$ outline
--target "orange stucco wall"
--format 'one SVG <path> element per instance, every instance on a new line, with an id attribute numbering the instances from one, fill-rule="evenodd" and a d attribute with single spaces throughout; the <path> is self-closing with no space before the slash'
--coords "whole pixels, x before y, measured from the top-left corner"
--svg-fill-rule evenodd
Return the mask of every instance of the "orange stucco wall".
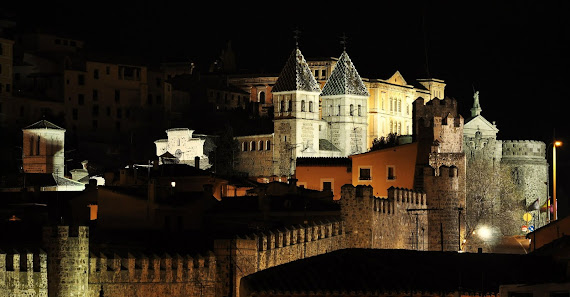
<path id="1" fill-rule="evenodd" d="M 417 143 L 412 143 L 366 153 L 350 156 L 352 160 L 352 183 L 354 186 L 361 185 L 371 185 L 374 190 L 374 196 L 381 197 L 387 197 L 387 189 L 391 187 L 396 187 L 409 189 L 413 189 L 417 149 Z M 371 178 L 368 180 L 361 180 L 359 177 L 361 168 L 370 168 L 370 174 Z M 395 179 L 388 179 L 388 167 L 393 167 Z"/>
<path id="2" fill-rule="evenodd" d="M 352 183 L 351 178 L 352 178 L 350 170 L 347 166 L 337 165 L 338 166 L 311 165 L 313 166 L 297 166 L 296 171 L 295 178 L 297 178 L 297 186 L 303 186 L 308 189 L 318 190 L 322 190 L 322 184 L 326 181 L 330 181 L 332 187 L 334 200 L 340 200 L 341 186 Z"/>

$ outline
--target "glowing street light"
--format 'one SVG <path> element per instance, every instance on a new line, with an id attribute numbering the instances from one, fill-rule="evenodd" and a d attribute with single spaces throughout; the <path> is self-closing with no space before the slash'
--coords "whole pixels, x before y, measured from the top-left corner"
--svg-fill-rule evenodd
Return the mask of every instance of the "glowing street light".
<path id="1" fill-rule="evenodd" d="M 562 142 L 560 141 L 554 141 L 553 146 L 553 220 L 557 220 L 557 209 L 556 190 L 556 147 L 558 147 L 562 146 Z"/>

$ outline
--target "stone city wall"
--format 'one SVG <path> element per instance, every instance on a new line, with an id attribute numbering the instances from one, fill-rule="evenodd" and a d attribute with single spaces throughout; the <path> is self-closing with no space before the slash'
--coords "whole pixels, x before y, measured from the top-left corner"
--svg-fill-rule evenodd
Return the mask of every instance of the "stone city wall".
<path id="1" fill-rule="evenodd" d="M 27 251 L 23 252 L 14 251 L 7 253 L 0 249 L 0 296 L 11 297 L 21 296 L 32 297 L 48 297 L 47 255 L 44 251 L 34 252 Z"/>
<path id="2" fill-rule="evenodd" d="M 205 256 L 197 255 L 193 257 L 189 255 L 174 255 L 164 254 L 160 256 L 156 255 L 135 255 L 128 253 L 122 257 L 116 253 L 112 253 L 109 258 L 104 252 L 97 255 L 91 254 L 89 260 L 89 280 L 88 297 L 111 296 L 146 296 L 150 297 L 157 296 L 215 296 L 216 270 L 216 259 L 213 253 L 209 253 Z"/>
<path id="3" fill-rule="evenodd" d="M 378 198 L 373 196 L 373 190 L 371 186 L 360 186 L 344 185 L 342 189 L 341 208 L 342 217 L 346 224 L 347 244 L 353 248 L 378 248 L 401 249 L 424 249 L 427 245 L 427 219 L 425 211 L 427 207 L 425 194 L 411 190 L 391 187 L 388 191 L 388 198 Z"/>
<path id="4" fill-rule="evenodd" d="M 215 241 L 215 251 L 219 264 L 218 296 L 238 296 L 240 279 L 245 276 L 278 265 L 344 248 L 346 243 L 343 222 L 335 221 L 301 226 L 301 225 L 245 236 L 245 238 L 228 239 Z"/>

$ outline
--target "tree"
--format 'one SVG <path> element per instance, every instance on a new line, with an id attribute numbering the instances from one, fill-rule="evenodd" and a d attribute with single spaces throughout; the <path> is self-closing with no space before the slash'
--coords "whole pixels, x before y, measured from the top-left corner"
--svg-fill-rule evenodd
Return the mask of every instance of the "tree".
<path id="1" fill-rule="evenodd" d="M 398 135 L 395 133 L 391 133 L 386 136 L 386 137 L 382 136 L 379 138 L 375 138 L 372 143 L 372 145 L 370 149 L 370 151 L 374 151 L 386 148 L 397 146 L 398 144 L 397 139 L 398 141 Z"/>
<path id="2" fill-rule="evenodd" d="M 502 236 L 506 236 L 519 234 L 523 215 L 525 211 L 524 196 L 522 192 L 518 189 L 511 176 L 511 169 L 507 166 L 496 164 L 494 162 L 482 160 L 470 160 L 467 165 L 466 178 L 466 211 L 465 215 L 466 223 L 466 237 L 467 245 L 471 245 L 479 243 L 483 243 L 488 246 L 494 246 Z M 480 236 L 484 234 L 476 234 L 482 230 L 490 233 Z"/>

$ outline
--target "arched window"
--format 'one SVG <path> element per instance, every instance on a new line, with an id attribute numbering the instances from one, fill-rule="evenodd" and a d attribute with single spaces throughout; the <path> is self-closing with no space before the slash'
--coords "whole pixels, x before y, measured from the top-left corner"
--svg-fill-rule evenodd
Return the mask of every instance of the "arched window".
<path id="1" fill-rule="evenodd" d="M 242 142 L 242 151 L 247 151 L 247 143 L 246 142 Z"/>
<path id="2" fill-rule="evenodd" d="M 338 114 L 336 115 L 340 116 L 341 114 L 341 105 L 338 105 Z"/>
<path id="3" fill-rule="evenodd" d="M 288 103 L 288 110 L 289 112 L 293 111 L 292 105 L 293 107 L 292 102 L 292 100 L 289 100 Z"/>
<path id="4" fill-rule="evenodd" d="M 313 112 L 313 101 L 309 101 L 309 112 Z"/>
<path id="5" fill-rule="evenodd" d="M 258 142 L 258 149 L 259 151 L 263 150 L 263 142 L 264 141 L 260 140 Z"/>
<path id="6" fill-rule="evenodd" d="M 352 104 L 350 104 L 349 115 L 352 116 L 354 115 L 354 105 Z"/>
<path id="7" fill-rule="evenodd" d="M 265 92 L 263 91 L 262 90 L 259 94 L 259 101 L 261 104 L 265 104 L 265 100 L 266 100 L 265 96 Z"/>
<path id="8" fill-rule="evenodd" d="M 398 112 L 401 112 L 401 99 L 398 99 Z"/>
<path id="9" fill-rule="evenodd" d="M 255 141 L 251 141 L 250 144 L 250 151 L 255 151 L 256 147 L 256 143 Z"/>
<path id="10" fill-rule="evenodd" d="M 265 149 L 268 150 L 272 149 L 271 148 L 270 144 L 271 146 L 271 142 L 272 141 L 268 140 L 267 139 Z"/>
<path id="11" fill-rule="evenodd" d="M 280 103 L 280 108 L 279 112 L 284 112 L 285 110 L 285 102 L 283 99 Z"/>
<path id="12" fill-rule="evenodd" d="M 36 155 L 40 155 L 40 136 L 37 137 L 36 150 Z"/>
<path id="13" fill-rule="evenodd" d="M 357 113 L 358 111 L 358 116 L 362 116 L 362 108 L 361 107 L 363 106 L 359 105 L 358 106 L 358 110 Z"/>
<path id="14" fill-rule="evenodd" d="M 304 112 L 305 110 L 305 102 L 303 99 L 301 102 L 301 112 Z"/>

